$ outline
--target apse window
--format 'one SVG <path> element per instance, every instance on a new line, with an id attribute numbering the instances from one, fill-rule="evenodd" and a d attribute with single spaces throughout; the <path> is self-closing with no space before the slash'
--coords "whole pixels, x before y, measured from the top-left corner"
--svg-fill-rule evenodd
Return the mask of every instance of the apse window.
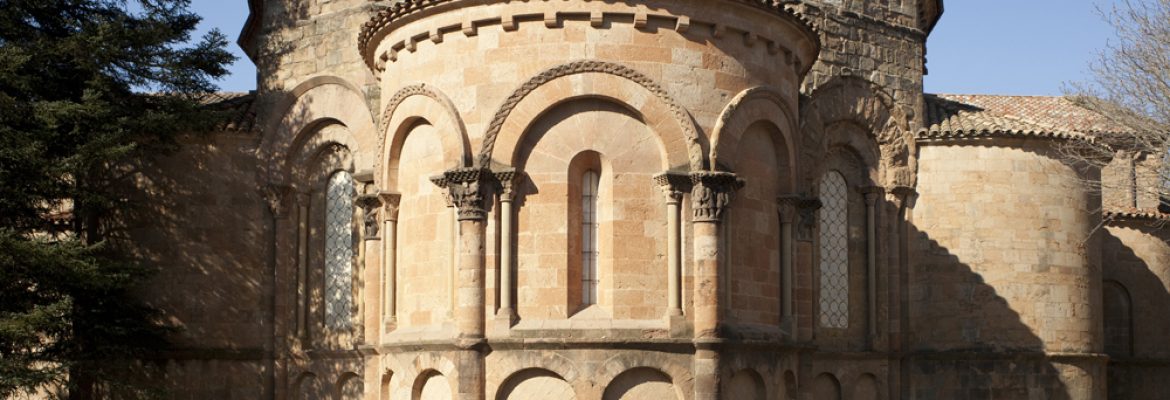
<path id="1" fill-rule="evenodd" d="M 325 273 L 325 319 L 328 327 L 336 329 L 348 329 L 351 324 L 353 260 L 354 256 L 353 243 L 353 223 L 354 189 L 353 178 L 348 172 L 342 171 L 336 173 L 329 179 L 326 192 Z"/>
<path id="2" fill-rule="evenodd" d="M 819 314 L 820 326 L 841 329 L 848 327 L 849 312 L 848 307 L 849 292 L 848 281 L 848 238 L 847 234 L 848 216 L 848 202 L 847 185 L 843 176 L 838 171 L 829 171 L 822 177 L 819 187 L 819 196 L 823 206 L 819 211 Z"/>
<path id="3" fill-rule="evenodd" d="M 592 305 L 597 303 L 598 277 L 597 271 L 598 249 L 597 243 L 598 235 L 598 202 L 599 174 L 593 170 L 588 170 L 582 175 L 581 190 L 581 242 L 582 305 Z"/>

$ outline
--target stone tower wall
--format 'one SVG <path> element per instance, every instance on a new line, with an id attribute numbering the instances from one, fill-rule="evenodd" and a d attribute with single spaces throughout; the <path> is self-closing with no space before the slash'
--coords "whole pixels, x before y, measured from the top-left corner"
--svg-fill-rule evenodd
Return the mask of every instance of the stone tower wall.
<path id="1" fill-rule="evenodd" d="M 989 143 L 959 142 L 921 143 L 918 198 L 913 217 L 916 233 L 910 291 L 911 337 L 912 350 L 923 353 L 913 361 L 914 396 L 920 398 L 966 397 L 978 393 L 992 393 L 992 397 L 1013 397 L 1025 393 L 1067 394 L 1073 398 L 1101 398 L 1104 387 L 1100 297 L 1100 256 L 1096 239 L 1092 237 L 1101 201 L 1082 185 L 1083 179 L 1097 179 L 1096 171 L 1080 172 L 1060 161 L 1048 140 L 993 139 Z M 1006 380 L 990 379 L 1000 374 L 1019 378 Z M 989 372 L 976 373 L 982 367 Z"/>

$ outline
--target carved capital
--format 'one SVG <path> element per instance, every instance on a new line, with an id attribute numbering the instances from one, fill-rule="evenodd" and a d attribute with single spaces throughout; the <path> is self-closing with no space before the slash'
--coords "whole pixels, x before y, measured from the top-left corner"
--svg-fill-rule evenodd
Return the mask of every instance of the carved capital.
<path id="1" fill-rule="evenodd" d="M 494 176 L 497 182 L 499 183 L 501 191 L 501 201 L 512 201 L 515 197 L 515 191 L 517 183 L 523 178 L 523 172 L 512 170 L 507 170 L 505 171 L 494 172 Z"/>
<path id="2" fill-rule="evenodd" d="M 692 189 L 691 177 L 688 173 L 667 171 L 654 176 L 655 183 L 663 192 L 667 197 L 668 204 L 679 204 L 684 194 Z"/>
<path id="3" fill-rule="evenodd" d="M 436 185 L 447 190 L 447 200 L 449 205 L 458 208 L 458 220 L 485 220 L 487 214 L 484 205 L 484 194 L 492 180 L 488 180 L 491 175 L 489 170 L 477 168 L 460 168 L 446 171 L 443 175 L 430 178 Z"/>
<path id="4" fill-rule="evenodd" d="M 795 222 L 798 215 L 799 205 L 803 198 L 803 197 L 796 195 L 785 195 L 777 198 L 776 201 L 779 215 L 782 223 L 790 224 Z"/>
<path id="5" fill-rule="evenodd" d="M 724 212 L 734 199 L 735 192 L 744 186 L 744 181 L 731 172 L 720 172 L 703 171 L 690 173 L 692 188 L 692 206 L 695 222 L 716 222 L 720 221 Z"/>
<path id="6" fill-rule="evenodd" d="M 880 198 L 884 195 L 885 189 L 879 186 L 869 186 L 860 188 L 860 191 L 863 195 L 867 205 L 871 207 L 875 205 Z"/>
<path id="7" fill-rule="evenodd" d="M 383 210 L 383 220 L 392 221 L 397 221 L 398 213 L 402 194 L 389 192 L 380 192 L 378 195 L 380 199 Z"/>
<path id="8" fill-rule="evenodd" d="M 378 211 L 382 204 L 380 196 L 376 194 L 361 194 L 355 200 L 355 204 L 363 210 L 363 216 L 364 238 L 368 240 L 371 239 L 376 239 L 379 237 L 380 225 L 377 217 Z"/>
<path id="9" fill-rule="evenodd" d="M 272 215 L 276 218 L 283 218 L 287 217 L 291 208 L 293 199 L 291 186 L 282 184 L 274 184 L 265 186 L 263 196 Z"/>
<path id="10" fill-rule="evenodd" d="M 918 194 L 915 188 L 908 186 L 895 186 L 887 193 L 891 196 L 891 200 L 901 208 L 913 208 L 915 204 Z"/>
<path id="11" fill-rule="evenodd" d="M 819 199 L 813 197 L 798 195 L 786 195 L 777 198 L 777 203 L 779 207 L 782 222 L 787 223 L 791 223 L 795 225 L 794 233 L 797 240 L 806 241 L 811 241 L 813 229 L 815 225 L 815 213 L 822 205 Z"/>

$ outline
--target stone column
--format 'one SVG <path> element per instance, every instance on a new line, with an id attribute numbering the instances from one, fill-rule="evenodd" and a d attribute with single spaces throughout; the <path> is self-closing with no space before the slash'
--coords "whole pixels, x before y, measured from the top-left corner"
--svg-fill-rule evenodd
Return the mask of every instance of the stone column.
<path id="1" fill-rule="evenodd" d="M 358 196 L 355 203 L 362 209 L 362 237 L 364 245 L 362 271 L 362 282 L 360 296 L 355 296 L 355 301 L 360 301 L 359 312 L 360 320 L 356 331 L 359 335 L 358 342 L 366 344 L 376 343 L 381 330 L 380 317 L 380 294 L 376 283 L 380 281 L 379 276 L 381 270 L 382 248 L 381 226 L 382 222 L 379 217 L 379 210 L 382 206 L 381 196 L 376 193 L 368 193 Z"/>
<path id="2" fill-rule="evenodd" d="M 383 192 L 379 194 L 383 207 L 382 215 L 384 227 L 382 234 L 383 238 L 382 243 L 383 248 L 382 267 L 383 295 L 382 309 L 383 331 L 387 333 L 396 329 L 397 317 L 397 221 L 401 195 L 396 193 Z"/>
<path id="3" fill-rule="evenodd" d="M 295 324 L 295 283 L 292 279 L 296 260 L 295 253 L 296 226 L 291 217 L 294 197 L 290 185 L 274 184 L 268 186 L 264 194 L 272 220 L 272 229 L 268 278 L 268 282 L 265 294 L 271 301 L 268 319 L 271 329 L 271 343 L 266 343 L 265 350 L 272 352 L 271 369 L 265 376 L 265 387 L 276 398 L 286 398 L 288 359 L 290 348 L 295 332 L 290 325 Z"/>
<path id="4" fill-rule="evenodd" d="M 296 276 L 296 327 L 297 337 L 303 342 L 302 346 L 308 345 L 309 333 L 308 325 L 309 301 L 308 271 L 309 207 L 311 196 L 305 192 L 300 192 L 296 194 L 297 211 L 297 247 Z"/>
<path id="5" fill-rule="evenodd" d="M 514 171 L 503 171 L 495 173 L 496 180 L 501 184 L 500 205 L 500 247 L 499 270 L 499 309 L 496 317 L 501 329 L 508 330 L 516 320 L 516 313 L 513 296 L 514 288 L 514 278 L 513 274 L 515 255 L 513 240 L 514 240 L 514 216 L 515 183 L 521 174 Z"/>
<path id="6" fill-rule="evenodd" d="M 793 225 L 797 215 L 797 209 L 800 198 L 796 196 L 783 196 L 777 199 L 780 224 L 780 238 L 781 305 L 781 327 L 790 337 L 794 337 L 794 312 L 793 281 L 794 277 L 793 262 L 794 258 Z"/>
<path id="7" fill-rule="evenodd" d="M 907 335 L 910 328 L 909 299 L 910 275 L 908 257 L 910 236 L 909 230 L 914 201 L 917 195 L 914 188 L 906 186 L 895 186 L 886 193 L 887 200 L 891 206 L 890 210 L 896 212 L 896 217 L 891 219 L 893 225 L 885 231 L 890 234 L 889 249 L 891 256 L 888 263 L 890 282 L 888 301 L 890 302 L 889 323 L 889 352 L 896 354 L 905 354 Z M 889 382 L 890 394 L 903 393 L 909 390 L 908 384 L 910 375 L 909 362 L 903 357 L 898 357 L 889 370 Z"/>
<path id="8" fill-rule="evenodd" d="M 871 348 L 875 345 L 878 334 L 877 330 L 878 324 L 877 317 L 878 313 L 877 306 L 877 253 L 879 237 L 877 231 L 878 210 L 877 206 L 878 202 L 884 195 L 884 188 L 873 186 L 861 189 L 866 203 L 866 271 L 867 295 L 866 299 L 867 315 L 867 334 Z"/>
<path id="9" fill-rule="evenodd" d="M 721 296 L 720 289 L 721 273 L 720 224 L 723 215 L 733 200 L 735 191 L 742 187 L 744 182 L 731 173 L 702 171 L 691 173 L 694 240 L 695 275 L 694 312 L 693 322 L 696 351 L 694 362 L 695 400 L 715 400 L 720 398 L 719 390 L 721 329 L 720 302 Z"/>
<path id="10" fill-rule="evenodd" d="M 690 189 L 690 175 L 679 173 L 665 172 L 654 176 L 655 182 L 663 192 L 666 197 L 667 241 L 667 265 L 666 272 L 668 279 L 668 289 L 666 317 L 670 320 L 672 329 L 677 326 L 681 327 L 684 322 L 681 297 L 682 264 L 681 243 L 682 238 L 681 223 L 681 201 L 685 192 Z"/>
<path id="11" fill-rule="evenodd" d="M 483 399 L 485 384 L 484 358 L 485 310 L 485 243 L 486 213 L 484 200 L 488 185 L 492 182 L 489 170 L 474 168 L 462 168 L 447 171 L 436 183 L 446 189 L 451 203 L 457 208 L 459 225 L 459 252 L 457 260 L 455 322 L 459 335 L 456 345 L 460 348 L 459 363 L 460 378 L 457 387 L 457 399 Z"/>

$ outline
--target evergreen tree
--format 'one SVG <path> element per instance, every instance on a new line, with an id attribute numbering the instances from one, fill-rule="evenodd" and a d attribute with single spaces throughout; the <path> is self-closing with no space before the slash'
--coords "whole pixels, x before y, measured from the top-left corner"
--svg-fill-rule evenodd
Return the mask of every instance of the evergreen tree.
<path id="1" fill-rule="evenodd" d="M 153 158 L 177 149 L 177 135 L 207 131 L 215 126 L 217 114 L 202 104 L 232 60 L 225 37 L 216 30 L 194 41 L 190 36 L 201 18 L 189 11 L 189 0 L 0 0 L 0 399 L 24 391 L 60 387 L 69 398 L 136 397 L 149 393 L 125 380 L 126 368 L 164 348 L 169 328 L 160 321 L 159 313 L 134 298 L 135 287 L 149 276 L 149 270 L 122 250 L 117 237 L 122 217 L 131 207 L 136 172 Z"/>

